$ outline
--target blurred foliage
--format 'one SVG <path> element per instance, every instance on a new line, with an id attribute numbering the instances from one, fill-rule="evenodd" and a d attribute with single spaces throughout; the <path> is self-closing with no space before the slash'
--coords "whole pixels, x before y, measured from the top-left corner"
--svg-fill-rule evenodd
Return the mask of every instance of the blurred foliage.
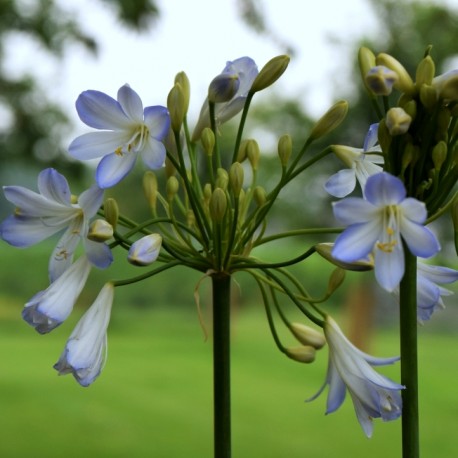
<path id="1" fill-rule="evenodd" d="M 69 9 L 63 9 L 55 0 L 41 0 L 34 2 L 19 0 L 1 0 L 0 6 L 0 166 L 8 161 L 8 165 L 32 166 L 38 162 L 42 165 L 57 167 L 67 175 L 80 176 L 84 167 L 79 163 L 71 161 L 64 155 L 63 139 L 71 126 L 68 118 L 59 106 L 49 100 L 34 74 L 15 76 L 10 75 L 2 64 L 13 51 L 11 44 L 17 47 L 18 39 L 31 40 L 39 45 L 41 49 L 52 58 L 59 60 L 63 57 L 71 45 L 78 44 L 90 53 L 97 54 L 98 45 L 95 39 L 84 32 L 83 28 L 73 17 Z M 154 0 L 97 0 L 111 5 L 124 26 L 143 31 L 159 15 Z"/>

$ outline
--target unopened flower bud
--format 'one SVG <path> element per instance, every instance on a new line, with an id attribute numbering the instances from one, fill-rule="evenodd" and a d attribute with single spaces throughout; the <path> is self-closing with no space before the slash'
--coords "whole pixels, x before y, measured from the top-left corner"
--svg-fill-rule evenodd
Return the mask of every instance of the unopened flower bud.
<path id="1" fill-rule="evenodd" d="M 203 191 L 203 196 L 204 202 L 207 206 L 208 205 L 211 199 L 212 193 L 212 187 L 210 183 L 206 183 L 204 186 Z"/>
<path id="2" fill-rule="evenodd" d="M 401 170 L 401 174 L 403 174 L 407 168 L 409 166 L 414 164 L 418 158 L 418 147 L 409 142 L 404 149 L 402 155 Z"/>
<path id="3" fill-rule="evenodd" d="M 339 267 L 337 267 L 337 268 L 333 270 L 329 279 L 327 291 L 327 294 L 331 295 L 332 293 L 340 287 L 343 282 L 345 278 L 345 270 Z"/>
<path id="4" fill-rule="evenodd" d="M 167 98 L 167 107 L 169 111 L 171 123 L 172 128 L 174 132 L 179 132 L 185 116 L 186 114 L 186 106 L 184 93 L 180 83 L 176 83 L 170 91 Z"/>
<path id="5" fill-rule="evenodd" d="M 259 146 L 256 140 L 252 139 L 248 139 L 246 143 L 246 154 L 249 161 L 253 170 L 257 170 L 258 168 L 260 157 L 260 151 Z"/>
<path id="6" fill-rule="evenodd" d="M 391 136 L 401 135 L 407 132 L 412 122 L 412 118 L 402 108 L 398 107 L 390 108 L 386 114 L 386 125 Z"/>
<path id="7" fill-rule="evenodd" d="M 280 137 L 280 138 L 278 142 L 278 155 L 280 159 L 281 165 L 284 167 L 286 167 L 292 153 L 292 140 L 290 135 L 286 134 L 285 134 Z"/>
<path id="8" fill-rule="evenodd" d="M 179 84 L 181 87 L 183 92 L 184 98 L 184 104 L 183 106 L 185 115 L 187 112 L 189 107 L 190 95 L 190 83 L 188 78 L 185 72 L 184 73 L 183 71 L 178 73 L 175 77 L 175 78 L 174 82 Z"/>
<path id="9" fill-rule="evenodd" d="M 250 90 L 251 93 L 257 92 L 263 90 L 271 85 L 279 79 L 285 71 L 288 66 L 290 60 L 289 56 L 285 55 L 281 55 L 276 57 L 275 57 L 265 64 L 254 80 Z"/>
<path id="10" fill-rule="evenodd" d="M 179 188 L 179 184 L 178 179 L 174 176 L 170 176 L 167 181 L 166 184 L 166 192 L 167 198 L 169 202 L 172 201 L 178 192 Z"/>
<path id="11" fill-rule="evenodd" d="M 151 264 L 157 259 L 159 255 L 162 242 L 162 237 L 158 234 L 152 234 L 145 236 L 140 239 L 132 244 L 129 250 L 128 257 L 128 261 L 132 264 L 138 266 L 146 266 Z"/>
<path id="12" fill-rule="evenodd" d="M 402 107 L 407 114 L 414 120 L 416 116 L 417 112 L 417 102 L 414 100 L 409 100 L 409 101 L 405 103 Z"/>
<path id="13" fill-rule="evenodd" d="M 326 340 L 323 334 L 316 330 L 310 327 L 300 323 L 291 323 L 290 329 L 293 334 L 299 342 L 306 346 L 311 346 L 316 349 L 320 349 L 326 344 Z"/>
<path id="14" fill-rule="evenodd" d="M 434 108 L 438 100 L 438 94 L 437 89 L 433 86 L 431 86 L 424 84 L 420 87 L 420 93 L 419 91 L 420 99 L 420 100 L 423 106 L 430 110 Z"/>
<path id="15" fill-rule="evenodd" d="M 215 222 L 220 223 L 222 222 L 226 213 L 227 207 L 227 200 L 226 195 L 223 189 L 219 188 L 215 188 L 212 194 L 209 204 L 209 208 L 211 217 Z"/>
<path id="16" fill-rule="evenodd" d="M 398 80 L 394 83 L 394 87 L 398 89 L 403 92 L 410 94 L 414 92 L 415 88 L 414 84 L 412 79 L 403 65 L 397 60 L 393 57 L 385 53 L 380 53 L 376 58 L 377 65 L 381 65 L 386 67 L 396 72 L 398 76 Z"/>
<path id="17" fill-rule="evenodd" d="M 165 160 L 164 167 L 165 175 L 167 179 L 172 176 L 175 176 L 177 171 L 175 166 L 168 156 Z"/>
<path id="18" fill-rule="evenodd" d="M 447 156 L 447 145 L 445 141 L 439 141 L 434 147 L 432 153 L 432 158 L 433 162 L 436 172 L 439 172 Z"/>
<path id="19" fill-rule="evenodd" d="M 229 178 L 230 184 L 234 197 L 238 198 L 242 189 L 244 180 L 244 173 L 243 166 L 238 162 L 236 162 L 231 165 L 229 172 Z"/>
<path id="20" fill-rule="evenodd" d="M 146 171 L 143 177 L 143 191 L 150 207 L 151 208 L 156 208 L 158 188 L 158 185 L 156 175 L 151 171 Z"/>
<path id="21" fill-rule="evenodd" d="M 435 65 L 433 59 L 429 55 L 424 58 L 420 62 L 417 67 L 416 74 L 416 85 L 418 90 L 422 85 L 422 84 L 431 85 L 435 74 Z"/>
<path id="22" fill-rule="evenodd" d="M 311 140 L 315 140 L 327 134 L 339 126 L 346 116 L 348 109 L 348 103 L 345 101 L 339 101 L 330 108 L 318 121 L 314 126 L 309 136 Z"/>
<path id="23" fill-rule="evenodd" d="M 312 363 L 315 359 L 315 355 L 316 351 L 314 347 L 310 346 L 301 346 L 295 347 L 285 348 L 285 353 L 287 356 L 295 361 L 303 363 Z"/>
<path id="24" fill-rule="evenodd" d="M 117 224 L 119 216 L 119 208 L 117 202 L 114 198 L 107 198 L 104 204 L 104 216 L 106 221 L 112 226 L 113 230 L 116 229 Z"/>
<path id="25" fill-rule="evenodd" d="M 367 89 L 371 92 L 371 90 L 367 85 L 365 78 L 370 69 L 376 66 L 375 56 L 371 50 L 366 47 L 361 47 L 358 52 L 358 60 L 361 76 L 364 83 Z"/>
<path id="26" fill-rule="evenodd" d="M 373 260 L 360 260 L 353 262 L 346 262 L 335 259 L 332 255 L 333 243 L 321 243 L 316 245 L 315 246 L 315 251 L 319 254 L 325 259 L 340 268 L 351 271 L 368 271 L 373 269 L 374 265 Z"/>
<path id="27" fill-rule="evenodd" d="M 220 188 L 224 190 L 224 191 L 228 189 L 227 188 L 229 181 L 229 176 L 227 172 L 224 168 L 218 168 L 216 172 L 216 175 L 215 186 Z"/>
<path id="28" fill-rule="evenodd" d="M 394 83 L 396 83 L 399 78 L 396 72 L 386 67 L 382 66 L 375 66 L 369 70 L 365 77 L 365 82 L 367 87 L 376 95 L 386 96 L 391 94 L 393 87 Z"/>
<path id="29" fill-rule="evenodd" d="M 453 222 L 454 229 L 454 233 L 455 249 L 458 256 L 458 200 L 456 197 L 451 207 L 452 222 Z"/>
<path id="30" fill-rule="evenodd" d="M 209 102 L 218 103 L 226 102 L 231 100 L 237 92 L 240 85 L 240 81 L 239 77 L 237 73 L 221 73 L 213 79 L 209 86 L 208 93 L 208 98 Z"/>
<path id="31" fill-rule="evenodd" d="M 97 219 L 92 222 L 89 227 L 87 238 L 92 241 L 99 242 L 104 242 L 112 238 L 113 234 L 113 227 L 110 223 L 105 220 Z"/>
<path id="32" fill-rule="evenodd" d="M 215 136 L 213 132 L 210 128 L 206 127 L 205 127 L 202 132 L 201 137 L 202 146 L 203 146 L 205 152 L 208 156 L 212 156 L 215 144 Z"/>
<path id="33" fill-rule="evenodd" d="M 252 141 L 250 140 L 243 140 L 240 144 L 237 154 L 236 160 L 238 161 L 236 162 L 242 163 L 247 157 L 247 146 L 249 141 Z"/>
<path id="34" fill-rule="evenodd" d="M 256 186 L 256 187 L 253 192 L 253 197 L 258 207 L 261 207 L 265 203 L 267 198 L 265 189 L 261 186 Z"/>
<path id="35" fill-rule="evenodd" d="M 386 120 L 382 119 L 379 124 L 378 131 L 378 140 L 381 147 L 382 151 L 387 152 L 389 149 L 392 139 L 391 135 L 390 134 L 386 125 Z"/>
<path id="36" fill-rule="evenodd" d="M 458 69 L 456 69 L 445 73 L 434 78 L 432 84 L 437 90 L 440 98 L 447 103 L 458 100 Z"/>

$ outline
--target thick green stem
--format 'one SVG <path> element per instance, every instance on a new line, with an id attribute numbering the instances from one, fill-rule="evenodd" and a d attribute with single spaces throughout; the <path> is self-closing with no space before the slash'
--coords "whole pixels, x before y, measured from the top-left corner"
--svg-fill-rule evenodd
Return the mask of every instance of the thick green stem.
<path id="1" fill-rule="evenodd" d="M 213 360 L 214 382 L 214 458 L 231 458 L 231 411 L 230 388 L 230 295 L 231 278 L 229 274 L 217 273 L 212 276 L 213 316 Z"/>
<path id="2" fill-rule="evenodd" d="M 405 273 L 400 285 L 400 328 L 401 340 L 400 344 L 401 350 L 401 383 L 406 387 L 402 392 L 403 405 L 402 422 L 402 442 L 403 458 L 419 458 L 419 420 L 418 397 L 418 377 L 417 332 L 417 261 L 415 256 L 411 254 L 406 245 L 404 243 L 405 259 Z"/>

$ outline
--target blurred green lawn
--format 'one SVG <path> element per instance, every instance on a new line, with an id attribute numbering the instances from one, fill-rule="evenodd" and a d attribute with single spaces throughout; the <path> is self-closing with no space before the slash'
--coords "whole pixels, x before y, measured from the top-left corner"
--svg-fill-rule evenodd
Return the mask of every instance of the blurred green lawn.
<path id="1" fill-rule="evenodd" d="M 100 379 L 88 388 L 81 388 L 71 376 L 58 377 L 52 369 L 83 307 L 79 306 L 69 321 L 49 335 L 40 336 L 20 320 L 22 304 L 46 284 L 45 267 L 48 259 L 40 251 L 24 252 L 2 247 L 0 251 L 4 268 L 0 300 L 0 457 L 5 458 L 28 457 L 101 457 L 210 458 L 212 454 L 212 390 L 211 341 L 204 341 L 192 296 L 197 277 L 178 271 L 141 289 L 130 287 L 117 291 L 109 333 L 109 358 Z M 350 399 L 336 413 L 324 416 L 326 393 L 312 403 L 304 403 L 305 399 L 314 394 L 324 381 L 328 350 L 322 351 L 313 365 L 304 365 L 288 360 L 275 348 L 261 307 L 257 307 L 248 286 L 242 285 L 242 303 L 233 314 L 232 363 L 233 457 L 238 458 L 277 458 L 370 456 L 374 458 L 400 457 L 400 421 L 385 423 L 376 421 L 372 440 L 365 437 L 356 419 Z M 458 423 L 458 353 L 455 348 L 458 332 L 427 325 L 420 330 L 420 368 L 422 457 L 449 458 L 458 455 L 458 445 L 454 434 Z M 370 352 L 382 357 L 399 354 L 395 329 L 385 328 L 375 333 Z M 399 366 L 392 366 L 382 372 L 399 381 Z M 204 285 L 201 292 L 204 314 L 208 303 L 208 288 Z M 97 292 L 94 285 L 82 298 L 87 305 Z M 174 306 L 165 306 L 169 295 Z M 449 309 L 453 310 L 453 300 L 448 300 Z M 181 308 L 175 303 L 181 298 Z"/>

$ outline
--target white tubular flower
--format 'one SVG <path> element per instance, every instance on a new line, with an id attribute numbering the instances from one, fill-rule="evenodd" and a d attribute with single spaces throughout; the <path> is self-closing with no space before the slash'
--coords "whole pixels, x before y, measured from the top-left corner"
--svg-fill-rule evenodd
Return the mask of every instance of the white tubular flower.
<path id="1" fill-rule="evenodd" d="M 162 242 L 162 237 L 158 234 L 151 234 L 144 237 L 133 243 L 129 250 L 128 256 L 128 260 L 131 264 L 139 266 L 146 266 L 152 263 L 156 260 L 159 255 L 160 250 Z"/>
<path id="2" fill-rule="evenodd" d="M 38 293 L 28 302 L 26 303 L 22 313 L 23 319 L 37 330 L 41 334 L 48 333 L 61 324 L 70 314 L 87 280 L 91 267 L 91 265 L 86 256 L 81 256 L 79 259 L 45 290 Z"/>
<path id="3" fill-rule="evenodd" d="M 108 282 L 102 289 L 93 304 L 82 317 L 71 334 L 63 352 L 57 363 L 53 366 L 62 376 L 71 373 L 80 385 L 85 387 L 93 383 L 100 373 L 106 360 L 107 342 L 107 328 L 109 323 L 114 293 L 114 285 Z"/>
<path id="4" fill-rule="evenodd" d="M 363 352 L 354 346 L 344 335 L 337 324 L 331 317 L 327 316 L 325 321 L 324 332 L 329 348 L 328 370 L 325 383 L 318 392 L 309 401 L 316 399 L 322 392 L 327 385 L 329 385 L 326 414 L 336 411 L 343 403 L 347 389 L 351 396 L 359 423 L 367 437 L 371 437 L 373 430 L 372 419 L 381 418 L 385 421 L 395 420 L 402 415 L 402 400 L 399 391 L 405 387 L 376 372 L 371 366 L 386 365 L 399 361 L 399 357 L 387 358 L 376 358 Z"/>

